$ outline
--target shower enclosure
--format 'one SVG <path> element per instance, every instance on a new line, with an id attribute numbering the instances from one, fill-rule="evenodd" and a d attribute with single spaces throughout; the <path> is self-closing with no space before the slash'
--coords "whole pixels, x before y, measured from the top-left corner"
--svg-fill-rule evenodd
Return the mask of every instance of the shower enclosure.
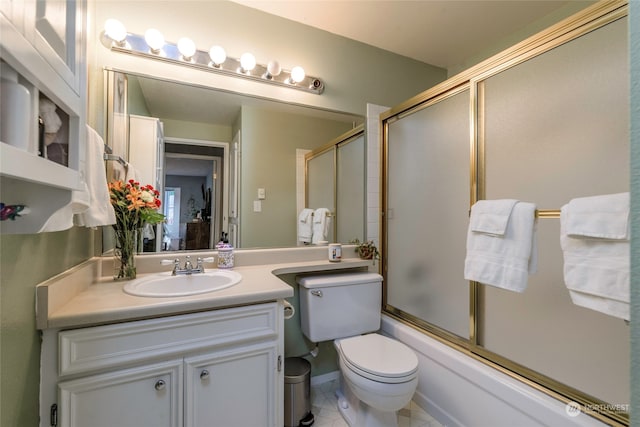
<path id="1" fill-rule="evenodd" d="M 590 8 L 578 17 L 552 28 L 403 103 L 383 115 L 383 273 L 385 277 L 384 311 L 399 319 L 566 402 L 578 402 L 601 419 L 628 425 L 629 381 L 629 326 L 623 320 L 574 305 L 563 282 L 563 258 L 559 241 L 559 219 L 557 214 L 542 215 L 537 221 L 538 273 L 529 276 L 528 287 L 522 294 L 464 280 L 463 275 L 470 207 L 479 199 L 514 199 L 535 203 L 541 211 L 556 212 L 572 198 L 629 191 L 629 98 L 626 5 L 617 2 Z"/>

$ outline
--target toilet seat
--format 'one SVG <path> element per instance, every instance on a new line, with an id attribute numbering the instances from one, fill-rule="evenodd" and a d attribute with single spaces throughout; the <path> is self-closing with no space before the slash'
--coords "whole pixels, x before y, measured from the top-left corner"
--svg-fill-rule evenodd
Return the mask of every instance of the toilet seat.
<path id="1" fill-rule="evenodd" d="M 335 341 L 340 350 L 340 355 L 344 362 L 351 370 L 360 375 L 371 380 L 383 383 L 399 383 L 409 381 L 416 377 L 418 368 L 418 359 L 414 352 L 408 347 L 399 341 L 374 333 L 339 340 Z"/>

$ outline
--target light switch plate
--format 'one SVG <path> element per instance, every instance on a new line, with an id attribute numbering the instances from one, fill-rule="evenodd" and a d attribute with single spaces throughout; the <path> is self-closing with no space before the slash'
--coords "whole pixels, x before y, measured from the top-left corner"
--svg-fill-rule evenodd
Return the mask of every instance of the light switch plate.
<path id="1" fill-rule="evenodd" d="M 259 200 L 254 200 L 253 205 L 253 211 L 256 212 L 261 212 L 261 201 Z"/>
<path id="2" fill-rule="evenodd" d="M 263 200 L 266 199 L 266 193 L 265 188 L 258 188 L 258 198 L 259 200 Z"/>

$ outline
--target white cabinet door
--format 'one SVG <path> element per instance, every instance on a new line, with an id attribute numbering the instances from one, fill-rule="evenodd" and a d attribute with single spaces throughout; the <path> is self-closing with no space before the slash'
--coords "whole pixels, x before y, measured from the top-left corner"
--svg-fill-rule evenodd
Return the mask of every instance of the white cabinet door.
<path id="1" fill-rule="evenodd" d="M 183 359 L 117 371 L 110 373 L 91 376 L 59 383 L 59 405 L 58 413 L 59 425 L 63 427 L 139 427 L 143 426 L 164 427 L 178 427 L 182 425 L 183 379 Z"/>
<path id="2" fill-rule="evenodd" d="M 277 405 L 281 403 L 274 400 L 278 395 L 278 386 L 276 382 L 277 360 L 277 343 L 269 342 L 259 345 L 247 346 L 213 354 L 204 355 L 185 359 L 185 427 L 206 427 L 210 426 L 241 427 L 254 426 L 277 427 Z"/>
<path id="3" fill-rule="evenodd" d="M 24 22 L 23 16 L 24 16 L 22 4 L 16 0 L 2 0 L 0 3 L 0 12 L 10 21 L 13 26 L 15 26 L 18 32 L 23 33 L 24 29 Z"/>
<path id="4" fill-rule="evenodd" d="M 128 160 L 131 165 L 136 169 L 137 180 L 143 185 L 152 185 L 161 190 L 158 185 L 162 178 L 162 163 L 158 160 L 163 158 L 164 153 L 160 153 L 160 150 L 164 150 L 163 145 L 162 125 L 159 119 L 150 117 L 142 116 L 130 115 L 129 147 Z"/>
<path id="5" fill-rule="evenodd" d="M 31 0 L 25 2 L 26 15 L 25 20 L 27 37 L 36 49 L 51 66 L 76 93 L 80 93 L 80 69 L 83 59 L 84 27 L 85 1 L 65 0 Z"/>

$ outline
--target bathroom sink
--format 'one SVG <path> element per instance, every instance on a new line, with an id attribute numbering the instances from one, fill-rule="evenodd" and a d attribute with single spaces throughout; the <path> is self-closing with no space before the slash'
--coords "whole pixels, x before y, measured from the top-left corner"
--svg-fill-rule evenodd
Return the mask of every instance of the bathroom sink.
<path id="1" fill-rule="evenodd" d="M 226 270 L 211 270 L 204 273 L 197 273 L 189 275 L 180 275 L 172 276 L 170 272 L 164 272 L 137 279 L 127 283 L 123 289 L 125 293 L 136 296 L 151 297 L 176 297 L 193 295 L 207 293 L 223 289 L 228 288 L 240 282 L 242 278 L 240 274 L 234 271 Z"/>

